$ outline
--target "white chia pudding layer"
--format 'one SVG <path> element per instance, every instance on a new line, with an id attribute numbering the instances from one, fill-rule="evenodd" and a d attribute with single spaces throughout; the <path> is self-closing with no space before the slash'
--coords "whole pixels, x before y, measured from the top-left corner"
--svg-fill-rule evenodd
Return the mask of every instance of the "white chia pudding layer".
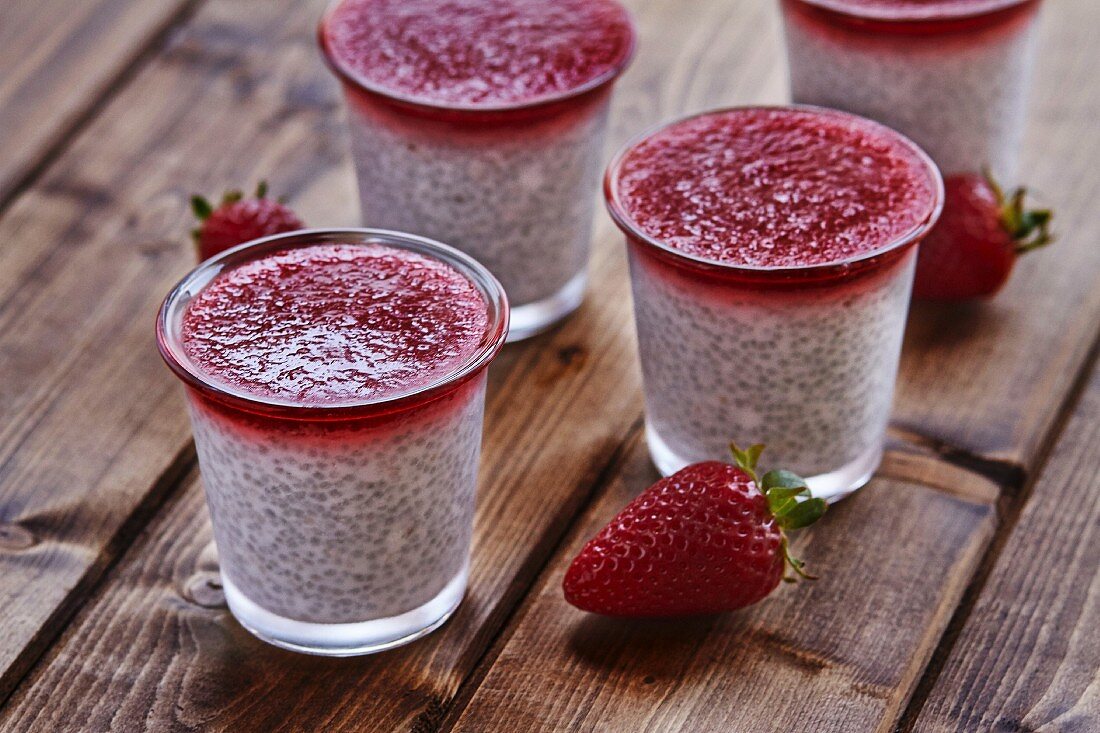
<path id="1" fill-rule="evenodd" d="M 880 121 L 910 137 L 936 160 L 944 175 L 982 171 L 988 167 L 1001 181 L 1015 181 L 1018 174 L 1018 155 L 1024 130 L 1029 82 L 1035 54 L 1037 22 L 1034 14 L 979 30 L 933 34 L 870 33 L 808 18 L 785 2 L 785 24 L 793 102 L 844 110 Z"/>
<path id="2" fill-rule="evenodd" d="M 382 424 L 348 423 L 335 428 L 322 423 L 255 420 L 224 410 L 191 395 L 189 401 L 196 445 L 223 573 L 250 601 L 281 617 L 316 623 L 358 622 L 398 615 L 428 602 L 464 570 L 470 547 L 481 433 L 485 378 L 484 374 L 433 403 L 412 408 L 402 415 L 387 415 Z"/>
<path id="3" fill-rule="evenodd" d="M 648 426 L 684 465 L 702 460 L 728 460 L 730 442 L 766 444 L 769 465 L 786 468 L 808 477 L 830 472 L 880 448 L 888 421 L 914 269 L 915 247 L 885 272 L 875 272 L 857 282 L 800 291 L 748 289 L 689 278 L 629 247 L 635 314 L 644 382 Z"/>
<path id="4" fill-rule="evenodd" d="M 516 127 L 467 128 L 414 118 L 395 120 L 393 115 L 365 109 L 365 105 L 349 98 L 349 122 L 360 191 L 362 219 L 368 226 L 414 232 L 449 244 L 476 258 L 500 280 L 513 308 L 551 298 L 586 269 L 593 210 L 598 183 L 608 108 L 606 97 L 564 119 L 557 117 Z"/>

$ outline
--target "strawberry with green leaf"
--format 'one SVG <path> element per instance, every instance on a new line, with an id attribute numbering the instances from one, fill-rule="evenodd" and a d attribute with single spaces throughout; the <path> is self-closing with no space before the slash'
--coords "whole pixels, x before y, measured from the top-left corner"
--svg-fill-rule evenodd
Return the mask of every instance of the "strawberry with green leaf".
<path id="1" fill-rule="evenodd" d="M 305 226 L 295 213 L 280 200 L 267 198 L 267 182 L 260 182 L 253 197 L 246 198 L 240 191 L 231 191 L 224 194 L 220 203 L 215 208 L 207 199 L 196 195 L 191 198 L 192 209 L 201 224 L 192 232 L 200 260 L 205 260 L 239 244 L 267 236 L 301 229 Z"/>
<path id="2" fill-rule="evenodd" d="M 1026 188 L 1017 188 L 1007 197 L 991 176 L 964 174 L 945 179 L 945 206 L 940 220 L 920 245 L 914 287 L 914 297 L 927 300 L 956 301 L 988 297 L 997 293 L 1007 281 L 1018 257 L 1048 244 L 1054 239 L 1050 231 L 1053 212 L 1043 209 L 1028 209 L 1025 204 Z"/>
<path id="3" fill-rule="evenodd" d="M 793 581 L 796 576 L 810 578 L 801 561 L 791 557 L 786 531 L 808 526 L 825 514 L 826 501 L 812 497 L 805 481 L 789 471 L 770 471 L 758 478 L 755 467 L 763 446 L 742 450 L 732 446 L 735 465 L 714 461 L 691 465 L 654 484 L 628 505 L 583 548 L 568 569 L 562 584 L 566 600 L 581 610 L 619 617 L 669 617 L 716 613 L 738 609 L 764 599 L 782 580 Z"/>

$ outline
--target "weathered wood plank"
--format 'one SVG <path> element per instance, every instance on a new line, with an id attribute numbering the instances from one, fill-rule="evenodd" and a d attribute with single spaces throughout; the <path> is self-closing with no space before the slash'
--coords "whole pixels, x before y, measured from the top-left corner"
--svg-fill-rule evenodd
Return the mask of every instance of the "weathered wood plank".
<path id="1" fill-rule="evenodd" d="M 584 516 L 537 585 L 453 731 L 515 730 L 628 731 L 890 731 L 992 534 L 995 518 L 990 503 L 972 503 L 907 481 L 879 478 L 859 494 L 832 508 L 823 521 L 797 538 L 796 550 L 822 579 L 781 589 L 756 608 L 720 617 L 634 623 L 584 614 L 567 605 L 559 588 L 566 566 L 585 541 L 656 476 L 642 450 L 635 450 L 620 476 Z"/>
<path id="2" fill-rule="evenodd" d="M 507 349 L 492 373 L 470 596 L 461 613 L 440 632 L 407 650 L 353 663 L 333 663 L 328 674 L 310 662 L 311 675 L 298 674 L 305 662 L 255 645 L 247 646 L 267 662 L 268 677 L 253 682 L 270 697 L 266 714 L 255 718 L 256 729 L 269 729 L 290 718 L 303 725 L 360 726 L 366 709 L 382 729 L 433 720 L 476 662 L 539 569 L 640 413 L 640 401 L 623 252 L 605 219 L 592 268 L 593 293 L 589 303 L 565 326 L 530 343 Z M 89 133 L 104 148 L 103 134 L 140 107 L 144 110 L 127 134 L 141 162 L 105 168 L 130 185 L 111 198 L 110 215 L 150 196 L 159 202 L 159 217 L 136 224 L 126 238 L 141 236 L 164 242 L 166 270 L 179 272 L 181 257 L 167 230 L 183 231 L 177 214 L 182 191 L 167 186 L 167 179 L 207 181 L 241 178 L 241 159 L 312 182 L 312 189 L 296 197 L 308 204 L 330 193 L 338 197 L 354 195 L 348 175 L 328 172 L 336 116 L 330 108 L 307 129 L 292 119 L 286 122 L 250 79 L 257 72 L 280 90 L 329 103 L 325 73 L 312 45 L 314 13 L 300 10 L 294 3 L 215 1 L 205 6 L 175 48 L 138 78 Z M 741 20 L 775 23 L 771 9 L 749 0 L 703 7 L 692 25 L 675 24 L 678 8 L 663 2 L 638 3 L 644 39 L 652 49 L 624 81 L 612 137 L 617 144 L 642 124 L 685 108 L 778 95 L 782 77 L 769 56 L 760 53 L 719 79 L 718 86 L 690 90 L 658 79 L 691 80 L 719 37 L 738 41 L 723 52 L 739 58 L 759 32 Z M 214 620 L 233 643 L 196 649 L 183 660 L 198 678 L 240 656 L 243 638 L 223 615 Z M 222 710 L 214 724 L 239 728 L 249 701 L 212 686 L 179 704 L 198 710 Z M 12 705 L 9 715 L 27 725 L 72 713 L 68 699 L 63 710 L 27 710 L 20 701 L 53 686 L 47 676 L 63 670 L 52 656 Z M 16 341 L 25 363 L 66 361 L 66 349 L 29 337 Z M 80 267 L 89 268 L 110 246 L 109 227 L 89 222 L 89 254 L 76 249 Z M 88 174 L 107 163 L 86 144 L 61 161 L 65 172 Z M 140 352 L 140 378 L 164 387 L 167 378 L 153 353 L 128 344 L 128 352 Z M 177 101 L 145 111 L 146 97 L 163 84 L 184 84 Z M 134 686 L 132 725 L 161 701 L 150 698 L 148 688 Z M 209 84 L 224 85 L 241 99 L 204 98 L 200 109 L 192 97 Z M 75 280 L 80 272 L 71 262 L 50 261 L 54 278 Z M 150 277 L 148 303 L 126 311 L 152 313 L 152 303 L 167 285 Z M 92 616 L 82 618 L 58 651 L 67 649 L 88 631 Z M 26 227 L 42 226 L 26 206 L 6 219 Z M 191 64 L 217 77 L 178 79 L 179 66 Z M 105 601 L 97 601 L 98 614 L 117 615 L 114 582 Z M 19 502 L 40 501 L 31 481 L 19 485 Z M 56 318 L 85 323 L 86 315 L 58 305 Z M 311 141 L 306 151 L 290 151 L 281 145 L 294 139 Z M 63 186 L 66 178 L 50 176 L 41 195 Z M 237 141 L 259 130 L 265 139 L 238 148 Z M 88 658 L 91 674 L 109 671 L 95 655 Z M 165 422 L 178 431 L 186 430 L 182 412 Z M 132 672 L 154 683 L 160 678 L 152 669 Z M 159 600 L 152 595 L 140 610 L 148 614 Z M 151 408 L 143 401 L 130 407 L 138 415 Z M 77 537 L 67 541 L 95 545 L 97 538 Z M 26 290 L 12 277 L 13 298 Z M 41 375 L 23 386 L 32 390 L 43 382 Z M 105 148 L 123 147 L 120 139 L 111 137 Z M 307 710 L 298 704 L 306 697 L 317 704 Z M 96 698 L 101 688 L 88 686 L 84 693 Z M 715 99 L 719 88 L 734 99 Z M 197 503 L 193 522 L 204 521 Z M 156 471 L 138 467 L 147 478 Z M 161 454 L 148 449 L 151 462 Z"/>
<path id="3" fill-rule="evenodd" d="M 1007 288 L 988 304 L 956 306 L 916 306 L 910 319 L 895 410 L 895 424 L 974 453 L 1032 467 L 1100 329 L 1100 219 L 1094 215 L 1100 184 L 1095 161 L 1100 158 L 1100 138 L 1093 131 L 1100 112 L 1100 85 L 1095 83 L 1095 60 L 1100 57 L 1100 38 L 1093 30 L 1100 21 L 1100 6 L 1089 0 L 1060 0 L 1044 4 L 1041 41 L 1023 169 L 1028 181 L 1043 202 L 1055 206 L 1060 240 L 1051 248 L 1022 258 Z"/>
<path id="4" fill-rule="evenodd" d="M 166 54 L 136 77 L 0 221 L 0 386 L 0 531 L 21 539 L 0 547 L 0 603 L 6 619 L 0 627 L 0 699 L 53 638 L 81 596 L 123 549 L 186 460 L 190 446 L 178 386 L 163 368 L 152 342 L 152 318 L 165 291 L 193 263 L 186 200 L 190 189 L 208 190 L 274 173 L 273 185 L 306 201 L 315 199 L 314 187 L 325 187 L 324 197 L 343 207 L 341 221 L 353 221 L 353 192 L 343 162 L 334 90 L 323 81 L 308 34 L 322 4 L 254 2 L 226 2 L 205 9 L 187 34 L 174 40 Z"/>
<path id="5" fill-rule="evenodd" d="M 99 100 L 159 34 L 196 4 L 196 0 L 94 0 L 74 3 L 69 0 L 8 0 L 0 5 L 0 102 L 0 202 L 6 201 L 18 184 Z"/>
<path id="6" fill-rule="evenodd" d="M 1093 287 L 1099 261 L 1088 233 L 1088 207 L 1071 188 L 1080 185 L 1091 193 L 1097 179 L 1084 161 L 1067 177 L 1063 163 L 1074 156 L 1069 150 L 1057 165 L 1037 166 L 1035 180 L 1048 196 L 1062 202 L 1065 236 L 1058 262 L 1048 254 L 1025 262 L 1011 288 L 993 305 L 957 310 L 919 308 L 907 346 L 897 413 L 902 428 L 955 444 L 957 450 L 1028 465 L 1034 461 L 1096 337 L 1100 302 Z M 812 698 L 836 703 L 829 706 L 785 706 L 777 724 L 772 689 L 798 690 L 804 679 L 777 684 L 775 671 L 725 687 L 711 681 L 717 665 L 700 664 L 698 677 L 709 693 L 721 689 L 723 700 L 768 698 L 756 719 L 738 704 L 732 716 L 695 697 L 680 683 L 674 694 L 648 705 L 628 693 L 645 685 L 646 678 L 622 673 L 622 659 L 661 662 L 661 654 L 647 656 L 650 629 L 638 632 L 606 653 L 615 665 L 578 682 L 568 678 L 587 662 L 577 645 L 562 654 L 541 654 L 540 643 L 557 650 L 571 642 L 560 633 L 562 618 L 542 608 L 561 603 L 555 581 L 541 581 L 534 600 L 508 635 L 509 641 L 474 694 L 473 705 L 456 726 L 461 730 L 490 730 L 496 725 L 560 726 L 575 729 L 655 729 L 684 725 L 685 705 L 695 713 L 687 727 L 694 730 L 725 729 L 734 722 L 743 730 L 825 729 L 825 719 L 836 731 L 892 728 L 961 591 L 977 564 L 976 556 L 971 554 L 949 579 L 944 601 L 916 613 L 918 644 L 903 634 L 893 654 L 869 643 L 855 659 L 890 670 L 882 701 L 856 704 L 838 694 L 849 680 L 831 688 L 826 677 Z M 1100 107 L 1092 89 L 1074 100 L 1079 114 L 1049 113 L 1065 100 L 1066 89 L 1054 93 L 1043 76 L 1075 79 L 1083 85 L 1090 76 L 1083 65 L 1090 39 L 1076 35 L 1076 50 L 1062 51 L 1040 68 L 1040 133 L 1044 139 L 1053 133 L 1066 149 L 1083 136 L 1087 119 Z M 996 493 L 984 481 L 967 488 L 967 472 L 911 450 L 891 455 L 883 472 L 900 471 L 955 494 L 991 502 Z M 1081 22 L 1096 11 L 1079 3 L 1050 10 L 1065 13 L 1052 21 L 1058 48 L 1065 42 L 1060 30 Z M 893 506 L 852 521 L 855 529 L 905 515 Z M 923 562 L 913 558 L 915 584 L 924 583 Z M 989 523 L 974 530 L 980 546 L 989 535 Z M 911 623 L 912 599 L 902 601 L 905 623 Z M 868 588 L 878 588 L 876 576 L 862 575 Z M 850 618 L 851 610 L 838 605 L 832 612 Z M 598 640 L 607 629 L 588 635 Z M 1057 182 L 1066 198 L 1058 200 Z M 1012 472 L 993 471 L 1000 479 Z M 936 494 L 942 502 L 956 499 Z"/>
<path id="7" fill-rule="evenodd" d="M 181 244 L 185 194 L 270 173 L 313 223 L 350 222 L 352 181 L 344 159 L 332 89 L 312 47 L 318 3 L 305 7 L 287 0 L 211 0 L 181 37 L 119 96 L 43 179 L 0 223 L 0 241 L 59 244 L 0 248 L 0 449 L 0 519 L 8 536 L 38 538 L 35 549 L 0 549 L 0 601 L 24 624 L 0 643 L 9 682 L 48 642 L 78 595 L 110 562 L 150 503 L 148 489 L 186 447 L 186 425 L 172 386 L 149 344 L 148 314 L 189 256 Z M 599 230 L 591 302 L 565 327 L 526 345 L 508 348 L 493 372 L 472 589 L 460 613 L 442 631 L 406 649 L 366 660 L 324 661 L 285 654 L 253 642 L 222 611 L 198 610 L 186 597 L 206 602 L 201 575 L 189 592 L 183 582 L 212 568 L 201 501 L 194 485 L 173 500 L 0 715 L 0 727 L 61 731 L 69 720 L 130 730 L 157 724 L 239 730 L 432 728 L 528 585 L 640 411 L 626 280 L 618 238 L 604 220 Z M 1094 251 L 1084 247 L 1091 177 L 1067 196 L 1065 256 L 1036 255 L 997 304 L 976 311 L 988 330 L 965 343 L 934 314 L 917 314 L 904 368 L 898 413 L 903 427 L 991 455 L 1026 462 L 1040 444 L 1095 332 L 1096 301 L 1090 290 Z M 842 506 L 830 520 L 846 530 L 809 537 L 807 550 L 820 566 L 832 547 L 847 548 L 856 573 L 870 561 L 851 539 L 881 537 L 884 527 L 950 568 L 949 580 L 927 587 L 910 575 L 878 581 L 893 608 L 876 608 L 864 590 L 880 585 L 846 580 L 840 585 L 880 619 L 914 612 L 922 624 L 876 646 L 851 630 L 804 641 L 841 671 L 826 679 L 855 690 L 855 698 L 837 698 L 837 717 L 848 721 L 885 720 L 897 713 L 990 530 L 989 489 L 939 467 L 933 484 L 967 484 L 957 492 L 977 504 L 899 481 L 881 481 L 849 506 L 877 508 L 875 520 Z M 684 5 L 663 0 L 634 1 L 643 32 L 641 55 L 617 95 L 613 143 L 663 117 L 722 104 L 778 101 L 783 80 L 773 7 L 747 0 Z M 1084 98 L 1064 101 L 1044 91 L 1040 132 L 1057 130 L 1061 147 L 1092 144 L 1080 133 L 1095 108 L 1082 69 L 1067 61 L 1042 73 Z M 759 611 L 762 630 L 778 619 L 808 618 L 833 630 L 849 611 L 820 584 L 797 598 L 788 593 Z M 710 630 L 739 654 L 801 660 L 801 650 L 786 637 L 740 640 L 740 616 Z M 1055 28 L 1090 17 L 1085 0 L 1064 0 L 1049 11 Z M 8 567 L 33 567 L 18 589 L 5 585 Z M 1043 164 L 1052 198 L 1071 186 Z M 1059 170 L 1080 173 L 1085 167 L 1076 148 Z M 897 459 L 906 477 L 927 475 L 908 458 Z M 933 525 L 928 536 L 918 533 L 914 516 Z M 79 338 L 42 339 L 41 328 Z M 872 660 L 855 659 L 855 641 Z"/>
<path id="8" fill-rule="evenodd" d="M 1015 732 L 1034 731 L 1086 732 L 1100 730 L 1100 634 L 1100 566 L 1095 555 L 1100 536 L 1100 377 L 1097 373 L 1052 454 L 963 627 L 912 730 L 920 732 L 971 730 Z"/>

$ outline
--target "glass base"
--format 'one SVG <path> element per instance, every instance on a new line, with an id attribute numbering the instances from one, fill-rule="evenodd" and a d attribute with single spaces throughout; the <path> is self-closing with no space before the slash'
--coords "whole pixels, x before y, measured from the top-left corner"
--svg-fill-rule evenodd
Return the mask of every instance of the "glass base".
<path id="1" fill-rule="evenodd" d="M 246 630 L 267 643 L 293 651 L 323 656 L 342 657 L 370 654 L 402 646 L 426 635 L 444 624 L 461 602 L 466 589 L 468 568 L 464 568 L 434 597 L 424 604 L 408 612 L 395 616 L 351 623 L 315 623 L 285 618 L 262 608 L 246 597 L 223 573 L 222 578 L 225 596 L 231 612 Z"/>
<path id="2" fill-rule="evenodd" d="M 511 307 L 509 331 L 506 342 L 510 343 L 526 339 L 544 331 L 555 325 L 578 308 L 583 300 L 586 287 L 587 272 L 582 270 L 557 292 L 547 298 L 527 304 Z"/>
<path id="3" fill-rule="evenodd" d="M 880 465 L 883 451 L 881 447 L 875 447 L 852 461 L 831 472 L 804 477 L 814 496 L 825 500 L 830 503 L 834 503 L 844 498 L 866 484 Z M 677 455 L 657 433 L 647 419 L 645 432 L 647 444 L 652 461 L 662 476 L 668 476 L 693 462 Z"/>

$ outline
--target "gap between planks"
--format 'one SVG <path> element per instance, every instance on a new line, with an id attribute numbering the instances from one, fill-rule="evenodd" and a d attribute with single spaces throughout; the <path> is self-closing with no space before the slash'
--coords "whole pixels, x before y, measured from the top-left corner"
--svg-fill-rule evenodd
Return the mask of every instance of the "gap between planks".
<path id="1" fill-rule="evenodd" d="M 909 682 L 898 689 L 912 689 L 912 695 L 891 701 L 896 714 L 884 718 L 881 731 L 910 732 L 986 581 L 1048 461 L 1088 383 L 1100 349 L 1100 332 L 1058 411 L 1056 421 L 1042 441 L 1035 470 L 1030 473 L 1016 462 L 987 457 L 892 424 L 889 443 L 876 477 L 915 483 L 970 503 L 996 506 L 996 522 L 992 535 L 954 607 L 946 607 L 940 625 L 943 629 L 925 665 L 914 670 Z M 572 527 L 561 536 L 493 639 L 444 708 L 436 733 L 451 732 L 513 635 L 518 623 L 535 600 L 531 592 L 569 541 Z M 574 522 L 584 517 L 644 438 L 640 417 L 596 486 L 574 516 Z"/>
<path id="2" fill-rule="evenodd" d="M 162 485 L 175 484 L 170 466 L 191 448 L 177 382 L 170 379 L 150 343 L 152 318 L 162 295 L 193 263 L 190 248 L 179 246 L 185 198 L 177 186 L 210 187 L 225 156 L 196 154 L 205 129 L 218 128 L 212 138 L 241 148 L 237 170 L 293 168 L 298 180 L 340 169 L 327 118 L 317 120 L 332 87 L 316 87 L 325 100 L 314 94 L 312 66 L 301 72 L 301 45 L 287 39 L 284 53 L 272 54 L 270 66 L 250 66 L 261 42 L 282 41 L 291 22 L 296 29 L 311 23 L 321 7 L 264 15 L 230 2 L 208 14 L 209 3 L 194 3 L 205 22 L 179 17 L 194 34 L 165 31 L 163 43 L 149 46 L 152 63 L 137 64 L 61 154 L 0 219 L 9 238 L 23 236 L 28 246 L 3 251 L 11 267 L 0 291 L 34 294 L 19 300 L 5 334 L 5 357 L 12 356 L 13 378 L 6 386 L 19 397 L 5 408 L 15 416 L 32 415 L 6 446 L 0 442 L 0 491 L 5 500 L 0 518 L 13 523 L 12 532 L 37 534 L 40 540 L 30 551 L 0 554 L 0 563 L 17 571 L 6 576 L 5 606 L 13 618 L 0 635 L 0 698 L 72 623 L 72 611 L 88 606 L 87 589 L 102 587 L 103 572 L 123 552 L 147 514 L 155 514 L 164 496 L 155 496 Z M 205 47 L 218 64 L 235 63 L 247 71 L 244 80 L 278 78 L 269 93 L 244 95 L 213 67 L 194 68 L 186 54 Z M 258 126 L 273 118 L 279 122 L 262 140 L 248 140 L 202 115 L 225 103 Z M 255 38 L 221 38 L 218 19 L 233 19 L 248 12 L 250 24 L 260 26 Z M 76 339 L 34 337 L 43 323 L 55 333 L 78 335 Z M 105 203 L 85 194 L 101 185 L 115 195 Z M 52 191 L 75 182 L 74 196 L 52 199 Z M 336 208 L 346 200 L 331 189 L 326 197 Z"/>
<path id="3" fill-rule="evenodd" d="M 639 730 L 650 714 L 664 720 L 677 705 L 674 698 L 692 689 L 731 692 L 734 678 L 709 679 L 718 655 L 732 654 L 744 661 L 755 654 L 755 673 L 762 673 L 759 663 L 778 666 L 788 680 L 823 674 L 821 686 L 848 689 L 860 700 L 858 716 L 864 723 L 873 710 L 881 710 L 874 723 L 896 720 L 996 527 L 992 507 L 924 487 L 923 492 L 881 475 L 864 495 L 839 505 L 834 531 L 811 532 L 795 540 L 814 547 L 818 563 L 829 557 L 832 571 L 847 567 L 836 583 L 807 588 L 808 596 L 788 595 L 745 612 L 680 624 L 617 624 L 576 616 L 565 607 L 557 584 L 571 554 L 617 510 L 655 476 L 637 432 L 631 437 L 630 462 L 578 520 L 517 612 L 509 628 L 504 630 L 455 695 L 442 729 L 478 730 L 512 720 L 524 730 L 569 721 L 583 731 L 607 721 L 608 713 L 622 725 L 622 712 L 640 703 L 646 709 L 627 714 Z M 859 585 L 858 579 L 873 566 L 868 559 L 848 561 L 834 551 L 852 552 L 872 535 L 887 536 L 901 531 L 908 551 L 932 553 L 934 563 L 949 560 L 942 583 L 931 585 L 913 580 L 920 563 L 909 555 L 886 554 L 879 575 L 900 571 L 897 583 L 886 583 L 884 596 L 874 602 L 857 593 L 851 598 L 868 623 L 885 623 L 882 608 L 894 607 L 912 586 L 923 599 L 923 623 L 905 630 L 899 643 L 862 642 L 884 651 L 893 662 L 861 662 L 846 641 L 868 638 L 854 629 L 833 638 L 838 628 L 832 614 Z M 889 519 L 891 528 L 851 536 L 844 530 L 897 502 L 926 519 L 943 518 L 939 539 L 926 547 L 916 524 Z M 673 636 L 671 648 L 642 650 L 634 645 L 651 632 Z M 592 652 L 576 657 L 558 646 L 576 642 Z M 536 669 L 549 664 L 548 677 L 540 682 Z M 635 703 L 613 702 L 621 692 L 635 699 Z M 642 693 L 640 685 L 652 684 L 654 674 L 661 684 Z M 609 684 L 610 692 L 582 690 Z M 787 625 L 794 617 L 805 623 L 795 627 Z"/>
<path id="4" fill-rule="evenodd" d="M 591 490 L 562 531 L 524 587 L 522 594 L 508 612 L 497 632 L 471 667 L 470 673 L 463 679 L 454 695 L 446 705 L 438 726 L 433 730 L 437 733 L 450 730 L 492 667 L 515 627 L 517 620 L 531 601 L 532 592 L 553 561 L 569 540 L 577 521 L 590 511 L 600 495 L 621 471 L 644 433 L 644 419 L 639 417 L 614 452 L 613 456 L 594 484 Z"/>
<path id="5" fill-rule="evenodd" d="M 417 721 L 419 731 L 449 730 L 462 712 L 492 666 L 531 599 L 531 591 L 547 571 L 550 564 L 574 532 L 577 520 L 586 514 L 612 481 L 617 478 L 626 460 L 642 441 L 642 423 L 640 415 L 630 427 L 580 501 L 562 522 L 553 536 L 544 538 L 544 549 L 532 557 L 531 566 L 516 574 L 517 587 L 510 592 L 512 603 L 502 603 L 498 619 L 486 619 L 486 627 L 490 628 L 487 641 L 470 666 L 471 670 L 460 683 L 453 697 L 428 710 Z M 79 592 L 74 592 L 66 606 L 58 610 L 57 616 L 64 619 L 55 626 L 50 624 L 52 640 L 42 639 L 44 646 L 33 643 L 27 646 L 20 670 L 9 678 L 10 685 L 0 697 L 0 705 L 34 669 L 38 661 L 65 632 L 81 607 L 96 596 L 98 588 L 111 581 L 113 567 L 124 560 L 132 543 L 156 518 L 173 496 L 186 489 L 196 463 L 193 445 L 189 442 L 159 479 L 155 487 L 119 531 L 104 553 L 104 565 Z M 984 476 L 967 471 L 935 455 L 922 453 L 919 446 L 894 446 L 887 451 L 880 477 L 912 481 L 918 472 L 927 479 L 922 482 L 927 487 L 973 503 L 990 503 L 996 499 L 996 486 Z M 967 483 L 977 488 L 960 489 Z"/>
<path id="6" fill-rule="evenodd" d="M 542 565 L 528 583 L 521 598 L 510 611 L 495 636 L 462 682 L 451 700 L 444 704 L 438 728 L 424 728 L 424 733 L 449 733 L 454 727 L 509 641 L 528 608 L 535 600 L 532 592 L 570 541 L 576 525 L 591 510 L 610 483 L 615 480 L 634 450 L 645 450 L 643 421 L 641 417 L 616 451 L 614 459 L 600 476 L 599 483 L 577 509 L 573 520 L 544 558 Z M 887 449 L 876 478 L 911 482 L 964 501 L 980 505 L 994 505 L 1009 488 L 1001 486 L 986 472 L 965 467 L 947 457 L 966 452 L 961 449 L 938 443 L 935 451 L 929 451 L 929 441 L 921 439 L 912 443 L 912 433 L 891 430 L 896 436 Z M 900 711 L 907 701 L 894 700 L 894 706 Z M 979 462 L 1002 463 L 979 456 L 974 456 Z M 978 566 L 983 568 L 988 559 L 983 557 Z M 1004 530 L 998 525 L 994 530 L 998 535 Z M 1009 475 L 1002 472 L 993 472 L 997 476 Z M 922 670 L 915 671 L 919 678 Z"/>
<path id="7" fill-rule="evenodd" d="M 1035 488 L 1045 475 L 1050 458 L 1069 425 L 1076 407 L 1083 398 L 1100 355 L 1100 330 L 1088 355 L 1061 407 L 1056 422 L 1044 439 L 1034 470 L 1025 477 L 1017 492 L 1003 491 L 997 506 L 999 521 L 996 533 L 990 543 L 927 665 L 895 729 L 897 733 L 912 733 L 922 710 L 933 690 L 994 569 L 1026 506 L 1036 493 Z"/>
<path id="8" fill-rule="evenodd" d="M 15 176 L 7 192 L 0 192 L 0 217 L 4 214 L 10 206 L 32 187 L 80 134 L 136 75 L 155 58 L 173 32 L 188 22 L 206 0 L 182 0 L 180 5 L 138 45 L 104 86 L 100 93 L 88 101 L 84 108 L 75 114 L 70 122 L 57 130 L 54 141 L 46 146 L 37 160 L 27 166 L 25 170 Z"/>
<path id="9" fill-rule="evenodd" d="M 101 549 L 96 562 L 83 574 L 62 603 L 57 606 L 51 616 L 41 627 L 38 632 L 23 648 L 0 679 L 0 710 L 13 693 L 34 670 L 43 657 L 61 637 L 82 608 L 110 578 L 112 569 L 121 562 L 134 542 L 152 522 L 171 498 L 186 487 L 189 475 L 197 468 L 197 458 L 193 442 L 189 441 L 153 483 L 148 491 Z M 32 530 L 20 535 L 22 549 L 30 549 L 39 542 Z M 12 525 L 22 530 L 21 525 Z"/>

